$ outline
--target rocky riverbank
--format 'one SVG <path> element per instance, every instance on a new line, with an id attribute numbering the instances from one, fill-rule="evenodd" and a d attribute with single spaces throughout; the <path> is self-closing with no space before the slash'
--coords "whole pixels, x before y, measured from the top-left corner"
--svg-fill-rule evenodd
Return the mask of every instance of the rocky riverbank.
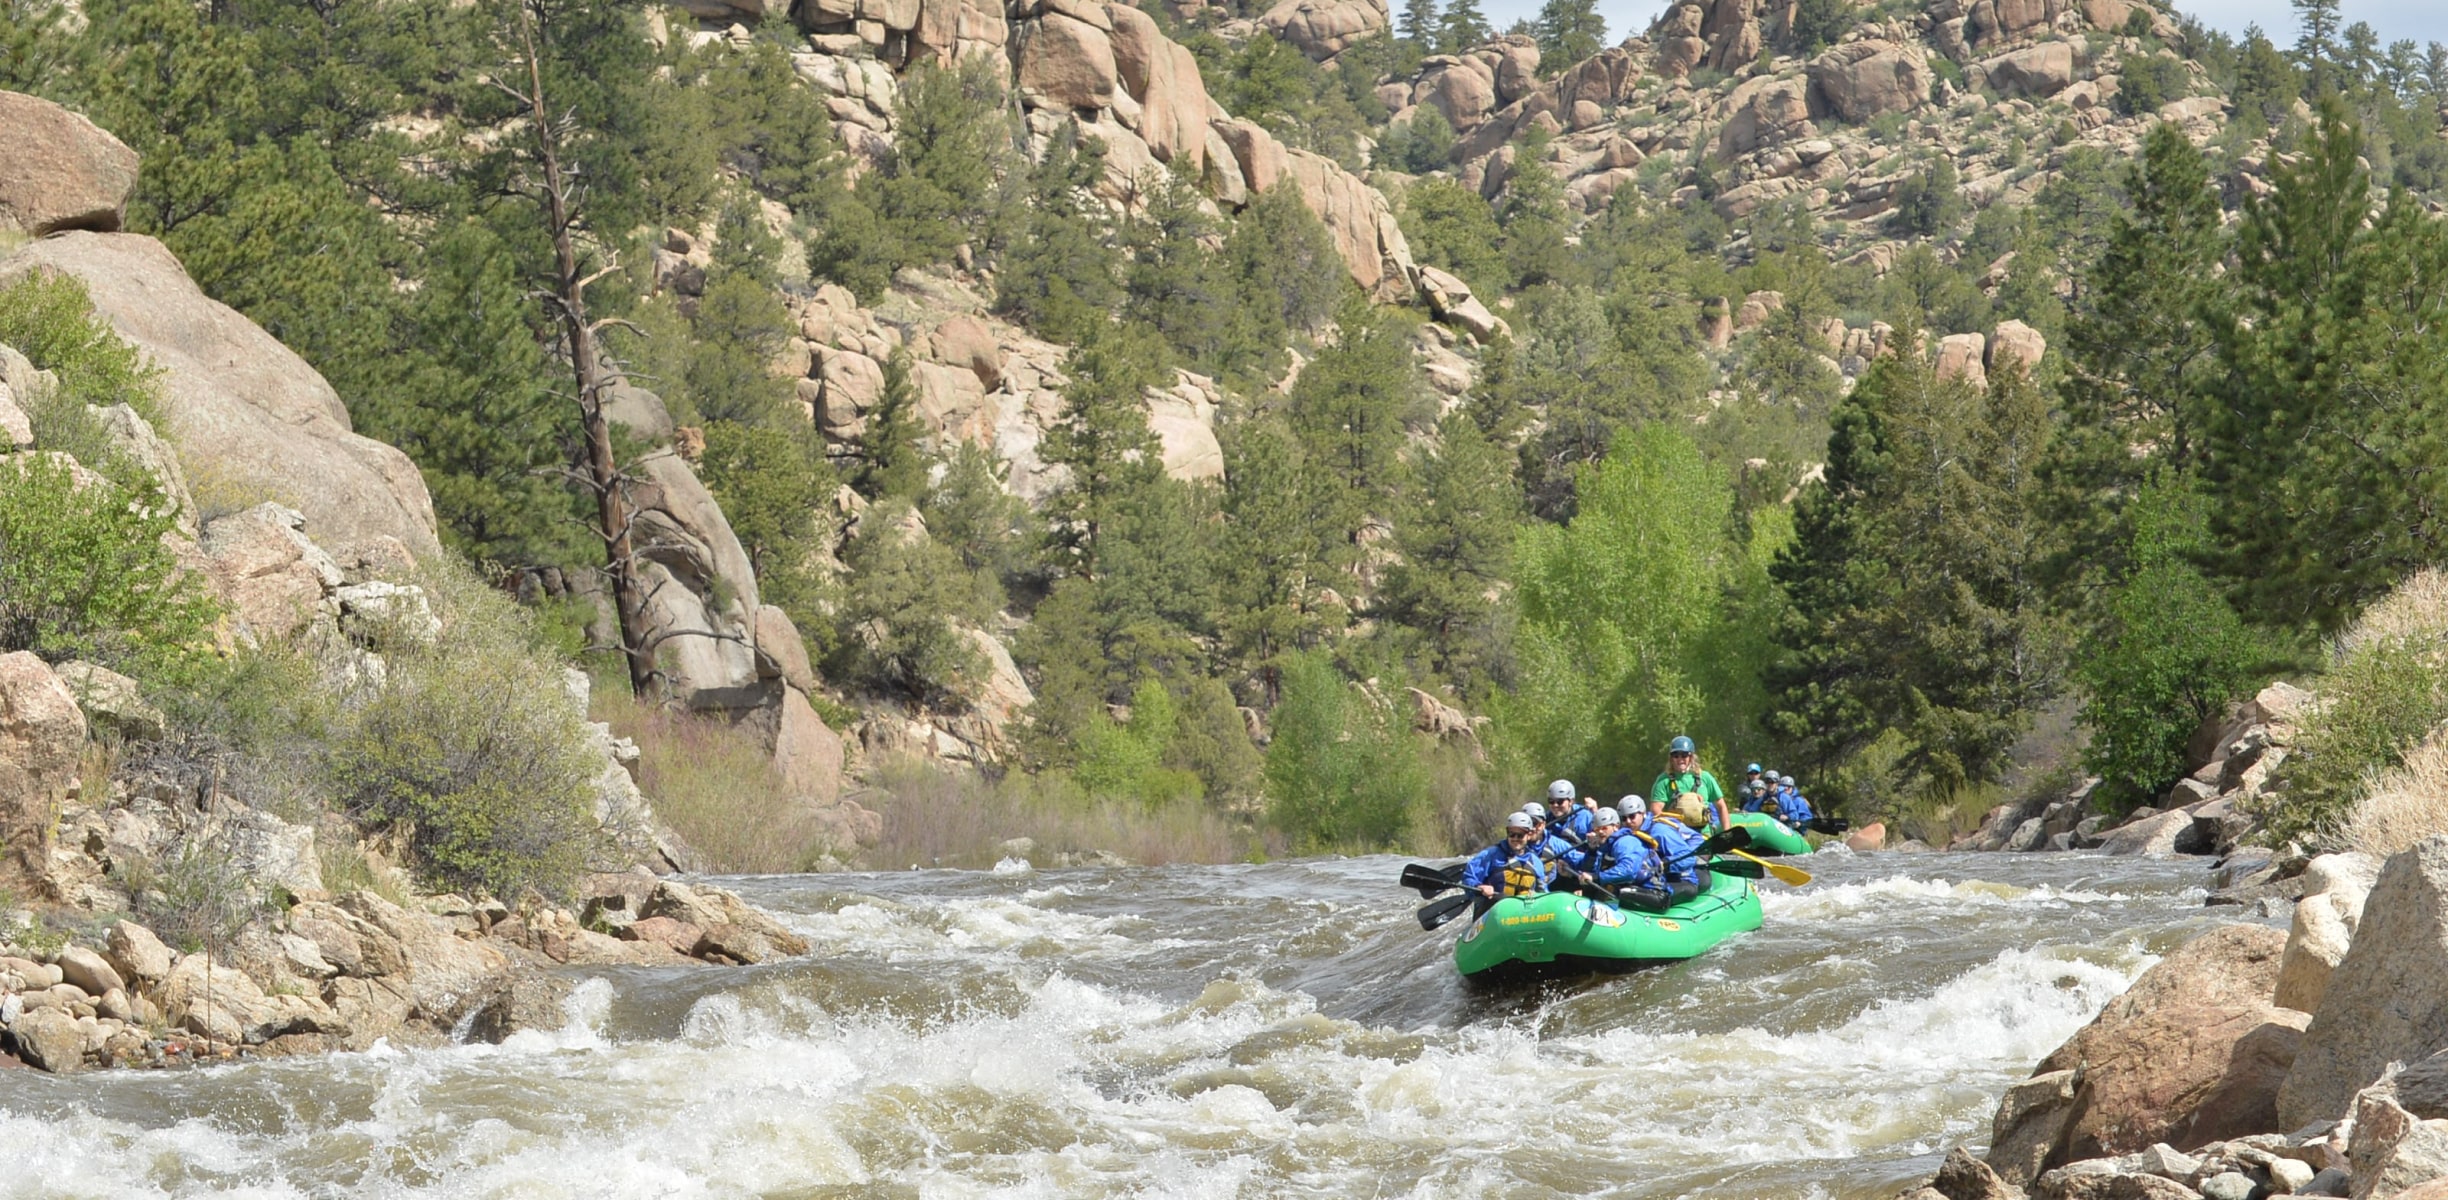
<path id="1" fill-rule="evenodd" d="M 1984 1159 L 1956 1149 L 1931 1184 L 1905 1194 L 1913 1200 L 2107 1200 L 2262 1200 L 2277 1196 L 2448 1197 L 2448 968 L 2448 834 L 2379 861 L 2355 852 L 2311 858 L 2292 876 L 2301 890 L 2286 933 L 2262 924 L 2230 924 L 2202 935 L 2171 953 L 2001 1099 Z"/>
<path id="2" fill-rule="evenodd" d="M 364 1049 L 379 1040 L 438 1042 L 457 1035 L 496 1042 L 520 1029 L 561 1024 L 560 1000 L 574 982 L 566 967 L 626 965 L 744 965 L 807 952 L 807 942 L 732 893 L 638 873 L 593 876 L 577 909 L 531 900 L 517 907 L 455 895 L 418 896 L 402 906 L 371 890 L 305 899 L 249 924 L 224 946 L 179 953 L 143 924 L 111 921 L 98 938 L 38 950 L 22 930 L 0 945 L 0 1066 L 16 1062 L 57 1073 L 116 1066 L 160 1066 L 243 1057 Z"/>

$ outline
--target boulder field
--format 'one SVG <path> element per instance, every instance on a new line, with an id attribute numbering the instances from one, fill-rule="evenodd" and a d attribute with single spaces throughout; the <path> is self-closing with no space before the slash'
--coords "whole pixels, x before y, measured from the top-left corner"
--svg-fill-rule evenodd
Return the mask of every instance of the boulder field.
<path id="1" fill-rule="evenodd" d="M 2359 853 L 2316 857 L 2301 872 L 2307 891 L 2287 932 L 2255 923 L 2214 927 L 2169 954 L 2000 1100 L 1985 1157 L 1956 1148 L 1930 1183 L 1902 1194 L 1909 1200 L 2194 1200 L 2258 1200 L 2286 1196 L 2336 1196 L 2367 1200 L 2448 1196 L 2448 977 L 2448 833 L 2375 863 Z"/>

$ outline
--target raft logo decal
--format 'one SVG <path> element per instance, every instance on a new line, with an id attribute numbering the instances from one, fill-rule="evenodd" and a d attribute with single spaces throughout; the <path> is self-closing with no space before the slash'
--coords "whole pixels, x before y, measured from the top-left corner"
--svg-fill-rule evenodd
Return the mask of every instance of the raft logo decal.
<path id="1" fill-rule="evenodd" d="M 1680 932 L 1681 926 L 1677 921 L 1666 918 L 1656 918 L 1653 923 L 1657 928 L 1672 932 Z"/>
<path id="2" fill-rule="evenodd" d="M 1620 910 L 1588 899 L 1582 899 L 1577 906 L 1579 913 L 1593 925 L 1608 928 L 1620 927 L 1625 924 L 1625 918 Z"/>

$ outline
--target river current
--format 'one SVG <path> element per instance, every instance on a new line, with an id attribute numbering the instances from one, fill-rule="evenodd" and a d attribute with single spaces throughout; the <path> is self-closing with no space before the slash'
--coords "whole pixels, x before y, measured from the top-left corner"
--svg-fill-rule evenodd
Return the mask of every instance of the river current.
<path id="1" fill-rule="evenodd" d="M 566 1026 L 481 1044 L 64 1078 L 0 1071 L 0 1197 L 373 1197 L 1168 1198 L 1888 1198 L 1956 1143 L 1982 1144 L 1996 1097 L 2188 933 L 2239 911 L 2203 908 L 2204 863 L 2056 855 L 1852 855 L 1834 849 L 1793 861 L 1818 877 L 1801 890 L 1763 880 L 1767 925 L 1696 960 L 1634 975 L 1491 993 L 1464 987 L 1450 964 L 1457 924 L 1422 934 L 1392 856 L 1211 867 L 906 872 L 718 880 L 781 914 L 816 947 L 808 958 L 742 969 L 615 969 L 591 973 L 568 1000 Z"/>

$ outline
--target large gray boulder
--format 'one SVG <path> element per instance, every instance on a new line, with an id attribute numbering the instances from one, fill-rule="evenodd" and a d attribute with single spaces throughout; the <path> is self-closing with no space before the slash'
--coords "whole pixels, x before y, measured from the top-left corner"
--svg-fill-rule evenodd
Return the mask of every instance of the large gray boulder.
<path id="1" fill-rule="evenodd" d="M 2349 948 L 2383 863 L 2369 855 L 2351 851 L 2315 857 L 2303 873 L 2304 892 L 2293 913 L 2289 937 L 2276 988 L 2275 1001 L 2282 1006 L 2315 1013 L 2324 999 L 2331 977 Z"/>
<path id="2" fill-rule="evenodd" d="M 1927 102 L 1933 77 L 1924 53 L 1918 48 L 1875 39 L 1848 43 L 1832 48 L 1809 65 L 1807 74 L 1812 88 L 1824 108 L 1846 122 L 1859 123 L 1887 113 L 1908 111 Z"/>
<path id="3" fill-rule="evenodd" d="M 414 464 L 395 447 L 355 434 L 348 411 L 330 385 L 304 360 L 235 310 L 205 296 L 166 247 L 151 238 L 132 234 L 73 232 L 32 242 L 0 262 L 0 285 L 35 270 L 54 270 L 83 282 L 98 314 L 163 370 L 162 391 L 172 438 L 191 486 L 209 480 L 225 490 L 279 501 L 303 514 L 319 541 L 345 548 L 387 534 L 422 558 L 440 550 L 430 496 Z"/>
<path id="4" fill-rule="evenodd" d="M 2290 1127 L 2344 1115 L 2359 1090 L 2378 1079 L 2392 1062 L 2413 1062 L 2448 1047 L 2448 989 L 2438 985 L 2448 977 L 2448 835 L 2436 835 L 2388 859 L 2367 899 L 2350 947 L 2331 974 L 2296 1061 L 2278 1097 L 2278 1114 Z"/>
<path id="5" fill-rule="evenodd" d="M 69 229 L 116 231 L 122 224 L 126 199 L 137 180 L 139 157 L 116 138 L 83 117 L 52 102 L 22 93 L 0 91 L 0 145 L 8 148 L 0 157 L 0 231 L 40 236 Z"/>
<path id="6" fill-rule="evenodd" d="M 2034 1168 L 2141 1151 L 2160 1141 L 2183 1150 L 2217 1140 L 2278 1130 L 2273 1098 L 2297 1054 L 2304 1016 L 2269 1003 L 2286 938 L 2267 926 L 2238 924 L 2216 928 L 2177 949 L 2149 970 L 2085 1028 L 2039 1063 L 2029 1093 L 2009 1093 L 2008 1101 L 2023 1114 L 2011 1122 L 2003 1105 L 1994 1129 L 1998 1143 L 2016 1150 L 1991 1162 L 2015 1182 L 2029 1182 Z M 2079 1072 L 2078 1076 L 2049 1078 L 2059 1072 Z"/>

